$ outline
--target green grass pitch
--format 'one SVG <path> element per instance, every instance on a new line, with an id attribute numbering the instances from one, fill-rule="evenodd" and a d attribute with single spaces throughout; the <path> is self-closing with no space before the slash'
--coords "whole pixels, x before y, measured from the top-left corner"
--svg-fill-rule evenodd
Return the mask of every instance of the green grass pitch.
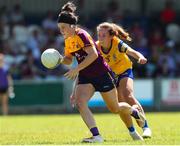
<path id="1" fill-rule="evenodd" d="M 40 144 L 48 145 L 46 144 L 61 145 L 90 145 L 81 143 L 82 138 L 86 137 L 91 136 L 87 128 L 83 122 L 79 114 L 64 114 L 62 115 L 35 115 L 5 116 L 7 117 L 0 116 L 0 145 L 7 144 L 9 145 L 16 144 L 20 145 L 25 144 L 37 145 Z M 127 130 L 124 125 L 120 119 L 117 115 L 109 114 L 95 114 L 95 118 L 100 131 L 102 136 L 104 137 L 106 141 L 100 145 L 165 145 L 163 144 L 169 145 L 180 144 L 180 112 L 174 113 L 148 113 L 146 114 L 149 124 L 149 125 L 152 130 L 153 134 L 151 139 L 147 139 L 143 142 L 133 141 L 130 137 Z M 142 131 L 137 125 L 134 121 L 136 127 L 139 132 L 142 133 Z M 99 145 L 98 143 L 94 145 Z"/>

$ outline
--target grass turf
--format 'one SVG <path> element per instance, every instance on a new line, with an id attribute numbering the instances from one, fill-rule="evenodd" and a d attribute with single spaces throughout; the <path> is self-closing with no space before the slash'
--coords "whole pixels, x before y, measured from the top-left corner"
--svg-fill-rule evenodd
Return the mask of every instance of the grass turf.
<path id="1" fill-rule="evenodd" d="M 0 116 L 0 144 L 7 144 L 9 145 L 16 144 L 20 145 L 25 144 L 29 144 L 34 145 L 41 144 L 48 145 L 46 144 L 61 145 L 75 145 L 73 144 L 82 145 L 88 145 L 81 143 L 82 138 L 92 136 L 79 115 L 63 114 L 65 115 L 31 115 L 9 116 Z M 109 114 L 95 114 L 95 118 L 100 131 L 102 135 L 106 141 L 100 145 L 103 145 L 156 145 L 167 145 L 180 144 L 180 112 L 174 113 L 148 113 L 146 114 L 150 128 L 152 129 L 153 134 L 151 139 L 147 139 L 143 142 L 135 141 L 132 140 L 128 133 L 128 131 L 122 122 L 117 115 Z M 135 124 L 137 130 L 142 134 L 142 130 Z"/>

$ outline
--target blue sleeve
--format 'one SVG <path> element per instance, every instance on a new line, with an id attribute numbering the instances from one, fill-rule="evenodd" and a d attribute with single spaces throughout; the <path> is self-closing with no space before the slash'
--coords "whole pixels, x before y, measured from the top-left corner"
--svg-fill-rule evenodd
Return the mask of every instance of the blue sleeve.
<path id="1" fill-rule="evenodd" d="M 118 48 L 119 52 L 124 53 L 127 51 L 128 45 L 121 40 L 120 41 L 118 45 Z"/>

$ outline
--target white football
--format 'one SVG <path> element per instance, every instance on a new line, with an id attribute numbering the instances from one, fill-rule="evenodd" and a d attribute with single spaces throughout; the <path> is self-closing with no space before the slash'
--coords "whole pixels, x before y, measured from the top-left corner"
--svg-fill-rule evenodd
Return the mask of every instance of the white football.
<path id="1" fill-rule="evenodd" d="M 56 50 L 53 48 L 48 48 L 50 49 L 46 49 L 42 54 L 41 57 L 41 61 L 44 66 L 49 69 L 53 69 L 53 68 L 57 67 L 57 66 L 59 63 L 60 59 L 62 59 L 62 57 L 60 53 Z"/>

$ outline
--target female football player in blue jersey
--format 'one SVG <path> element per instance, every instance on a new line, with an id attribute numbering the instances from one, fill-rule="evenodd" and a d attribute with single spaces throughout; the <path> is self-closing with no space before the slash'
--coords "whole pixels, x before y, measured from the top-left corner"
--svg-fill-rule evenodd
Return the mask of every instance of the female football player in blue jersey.
<path id="1" fill-rule="evenodd" d="M 69 79 L 75 79 L 77 76 L 77 84 L 75 88 L 75 98 L 76 98 L 75 102 L 80 113 L 82 118 L 91 132 L 93 136 L 91 138 L 87 138 L 83 139 L 83 142 L 103 142 L 103 139 L 99 133 L 99 132 L 92 114 L 87 104 L 89 100 L 93 95 L 95 91 L 99 91 L 106 103 L 109 110 L 113 113 L 126 115 L 129 119 L 128 124 L 129 124 L 129 128 L 133 128 L 132 120 L 131 115 L 136 119 L 144 121 L 145 120 L 142 114 L 136 109 L 132 107 L 128 104 L 124 102 L 118 103 L 117 92 L 112 74 L 112 73 L 107 65 L 104 61 L 102 57 L 97 50 L 95 43 L 89 34 L 84 30 L 76 26 L 78 20 L 74 12 L 76 8 L 73 3 L 69 2 L 63 6 L 60 13 L 58 17 L 58 26 L 62 35 L 64 36 L 65 42 L 65 55 L 60 59 L 60 63 L 67 64 L 71 64 L 74 56 L 77 59 L 78 63 L 77 67 L 71 69 L 64 75 Z M 138 140 L 144 140 L 137 132 L 136 135 Z"/>
<path id="2" fill-rule="evenodd" d="M 128 33 L 121 27 L 113 23 L 112 23 L 105 22 L 98 25 L 97 30 L 98 36 L 98 40 L 96 43 L 101 54 L 112 70 L 114 72 L 117 79 L 117 85 L 118 97 L 119 101 L 123 101 L 128 103 L 133 106 L 138 108 L 142 113 L 144 113 L 143 109 L 139 102 L 138 101 L 134 96 L 133 89 L 133 80 L 132 63 L 128 56 L 128 55 L 133 57 L 138 60 L 138 63 L 143 64 L 147 63 L 147 59 L 140 53 L 134 50 L 125 43 L 124 44 L 123 40 L 127 41 L 131 41 L 131 39 Z M 143 135 L 141 135 L 145 138 L 150 138 L 151 136 L 151 131 L 148 125 L 146 120 L 145 123 L 141 123 L 138 121 L 139 126 L 143 128 Z M 123 118 L 123 121 L 127 122 L 126 117 Z"/>

